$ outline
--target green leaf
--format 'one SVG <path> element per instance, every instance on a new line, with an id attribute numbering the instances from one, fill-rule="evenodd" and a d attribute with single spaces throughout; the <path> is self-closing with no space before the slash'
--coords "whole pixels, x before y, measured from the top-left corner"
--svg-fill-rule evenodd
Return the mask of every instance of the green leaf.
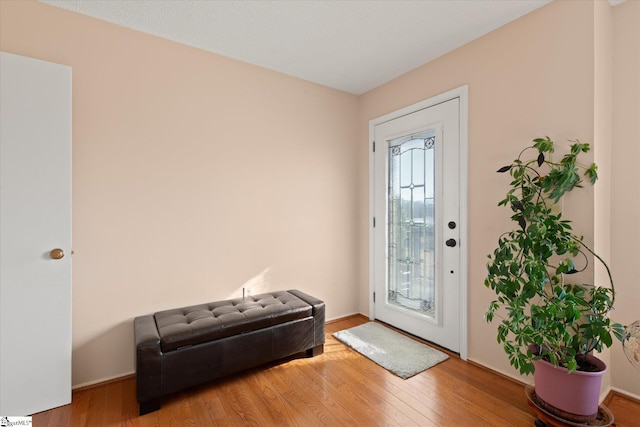
<path id="1" fill-rule="evenodd" d="M 613 334 L 619 341 L 623 341 L 624 336 L 625 332 L 625 328 L 622 324 L 616 323 L 612 325 Z"/>
<path id="2" fill-rule="evenodd" d="M 512 210 L 517 211 L 522 211 L 524 210 L 524 206 L 523 205 L 520 201 L 516 200 L 512 202 Z"/>
<path id="3" fill-rule="evenodd" d="M 518 216 L 517 220 L 519 224 L 522 229 L 522 230 L 526 230 L 526 223 L 525 219 L 521 216 Z"/>
<path id="4" fill-rule="evenodd" d="M 589 168 L 586 169 L 584 173 L 585 177 L 587 177 L 592 185 L 596 182 L 598 178 L 597 169 L 597 165 L 594 163 L 592 163 Z"/>
<path id="5" fill-rule="evenodd" d="M 554 150 L 553 145 L 553 141 L 548 137 L 544 137 L 546 138 L 537 138 L 533 140 L 535 144 L 534 145 L 535 148 L 540 152 L 544 152 L 553 153 Z"/>

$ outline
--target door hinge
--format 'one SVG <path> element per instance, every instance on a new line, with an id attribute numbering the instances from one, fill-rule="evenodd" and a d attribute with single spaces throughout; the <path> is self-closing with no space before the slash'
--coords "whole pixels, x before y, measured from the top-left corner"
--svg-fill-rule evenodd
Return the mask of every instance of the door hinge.
<path id="1" fill-rule="evenodd" d="M 375 141 L 372 141 L 373 151 L 375 154 Z"/>
<path id="2" fill-rule="evenodd" d="M 376 300 L 376 294 L 377 293 L 373 292 L 373 300 L 374 304 Z"/>
<path id="3" fill-rule="evenodd" d="M 373 218 L 373 225 L 374 229 L 376 225 L 376 220 L 374 216 Z"/>

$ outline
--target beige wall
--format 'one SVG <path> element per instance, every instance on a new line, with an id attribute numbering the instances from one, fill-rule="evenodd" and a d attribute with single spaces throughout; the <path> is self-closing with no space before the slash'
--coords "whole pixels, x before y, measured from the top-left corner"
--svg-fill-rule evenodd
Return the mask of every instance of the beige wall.
<path id="1" fill-rule="evenodd" d="M 640 273 L 638 269 L 640 262 L 640 176 L 638 170 L 638 159 L 640 159 L 640 2 L 629 0 L 613 8 L 613 92 L 612 161 L 611 248 L 611 263 L 618 290 L 617 305 L 613 317 L 623 323 L 627 324 L 640 319 Z M 614 388 L 640 396 L 640 372 L 634 370 L 625 357 L 620 346 L 613 346 L 611 353 L 612 384 Z"/>
<path id="2" fill-rule="evenodd" d="M 360 186 L 365 188 L 368 181 L 368 162 L 364 155 L 367 142 L 368 121 L 383 114 L 465 84 L 469 86 L 469 110 L 468 249 L 469 259 L 468 306 L 469 359 L 510 375 L 516 375 L 496 339 L 496 324 L 486 324 L 483 315 L 494 294 L 484 286 L 486 255 L 494 250 L 499 235 L 510 227 L 510 212 L 496 206 L 507 191 L 508 178 L 494 171 L 511 160 L 534 138 L 547 135 L 560 142 L 576 138 L 586 141 L 594 140 L 594 32 L 594 11 L 591 2 L 554 2 L 362 96 L 360 108 Z M 589 242 L 593 242 L 593 191 L 587 190 L 570 196 L 576 201 L 573 207 L 565 206 L 565 211 L 574 218 L 575 226 Z M 366 301 L 368 287 L 367 268 L 361 268 L 360 311 L 368 312 Z M 361 226 L 361 263 L 365 265 L 366 230 Z M 361 210 L 365 214 L 368 201 L 361 193 Z"/>
<path id="3" fill-rule="evenodd" d="M 0 6 L 0 50 L 73 66 L 74 83 L 74 264 L 73 383 L 78 386 L 133 371 L 132 317 L 160 309 L 240 295 L 243 284 L 253 284 L 256 291 L 297 287 L 327 300 L 329 319 L 358 311 L 368 314 L 368 120 L 465 84 L 469 84 L 469 358 L 504 373 L 514 374 L 495 339 L 495 325 L 486 324 L 482 316 L 492 295 L 483 285 L 486 255 L 491 252 L 498 235 L 509 226 L 508 213 L 495 206 L 505 192 L 504 178 L 494 172 L 536 136 L 548 135 L 559 141 L 574 138 L 595 142 L 605 157 L 609 149 L 599 104 L 608 88 L 594 84 L 608 72 L 593 65 L 599 56 L 607 54 L 607 45 L 598 50 L 608 11 L 590 2 L 555 2 L 374 90 L 360 98 L 38 3 L 1 1 Z M 628 319 L 637 317 L 637 250 L 612 226 L 611 254 L 622 253 L 630 260 L 618 283 L 625 297 L 636 295 L 635 305 L 625 304 L 615 312 Z M 594 192 L 587 190 L 574 197 L 575 206 L 565 209 L 590 243 L 603 227 L 594 223 Z M 616 145 L 611 162 L 632 161 L 628 150 L 637 150 L 638 132 L 627 119 L 628 129 L 620 135 L 627 151 L 616 156 Z M 613 385 L 637 393 L 624 377 L 632 376 L 613 351 Z M 611 176 L 613 206 L 626 204 L 627 194 L 616 195 L 616 180 L 629 179 L 620 172 Z M 628 215 L 612 209 L 610 215 L 634 228 L 640 203 Z M 637 97 L 618 105 L 614 87 L 613 109 L 632 106 L 638 118 Z M 614 13 L 614 19 L 625 19 L 627 15 Z M 614 113 L 614 140 L 618 118 Z M 627 49 L 638 48 L 627 40 Z M 633 70 L 626 79 L 633 83 Z"/>
<path id="4" fill-rule="evenodd" d="M 356 225 L 357 216 L 356 141 L 357 97 L 39 3 L 1 1 L 0 50 L 73 66 L 73 385 L 85 384 L 134 371 L 132 318 L 161 309 L 240 296 L 244 283 L 255 285 L 254 291 L 299 288 L 326 300 L 329 319 L 357 312 Z"/>
<path id="5" fill-rule="evenodd" d="M 368 120 L 465 84 L 469 85 L 469 266 L 468 301 L 469 359 L 514 377 L 519 377 L 496 341 L 496 325 L 484 323 L 483 315 L 493 294 L 483 286 L 486 257 L 494 249 L 498 236 L 509 227 L 509 213 L 495 206 L 506 190 L 504 177 L 494 172 L 514 156 L 535 137 L 547 135 L 559 142 L 575 138 L 592 143 L 592 154 L 600 165 L 601 180 L 596 188 L 572 194 L 564 207 L 565 212 L 574 222 L 574 227 L 612 263 L 620 295 L 613 320 L 628 323 L 638 317 L 638 273 L 633 267 L 640 258 L 637 251 L 638 175 L 631 163 L 638 158 L 638 45 L 638 21 L 636 12 L 617 12 L 614 16 L 608 2 L 555 2 L 458 49 L 362 96 L 360 102 L 360 186 L 364 188 L 368 180 Z M 621 346 L 616 341 L 612 355 L 603 354 L 604 360 L 611 361 L 613 376 L 605 379 L 603 389 L 613 386 L 627 392 L 638 394 L 638 375 L 621 357 Z M 361 192 L 360 197 L 361 213 L 360 230 L 360 310 L 368 314 L 368 232 L 367 228 L 368 194 Z M 615 144 L 623 144 L 636 155 L 621 154 L 612 158 L 612 109 L 625 111 L 627 130 L 620 129 L 616 121 L 624 119 L 615 112 L 613 130 Z M 610 240 L 610 224 L 620 224 L 616 216 L 624 216 L 624 223 L 637 234 L 635 240 L 621 231 L 616 242 L 615 233 Z M 619 72 L 626 76 L 625 85 L 612 97 L 612 76 L 618 77 Z M 629 200 L 627 192 L 610 201 L 622 188 L 632 190 L 632 210 L 622 209 Z M 627 50 L 633 50 L 632 60 L 614 48 L 623 41 Z M 626 272 L 615 270 L 621 266 L 618 254 L 623 251 L 627 260 Z M 632 185 L 616 185 L 613 175 L 632 181 Z M 626 91 L 625 106 L 618 105 L 620 91 Z M 626 8 L 637 10 L 640 2 L 627 2 Z M 628 167 L 620 169 L 620 157 L 624 157 Z M 612 28 L 617 28 L 617 39 L 613 40 Z M 620 27 L 622 16 L 630 22 Z M 629 302 L 619 303 L 624 297 L 630 297 Z"/>

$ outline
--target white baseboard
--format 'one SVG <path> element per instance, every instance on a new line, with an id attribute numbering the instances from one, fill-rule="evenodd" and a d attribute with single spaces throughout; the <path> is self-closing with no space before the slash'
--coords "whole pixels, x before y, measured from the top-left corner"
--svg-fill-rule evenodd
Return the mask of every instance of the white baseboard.
<path id="1" fill-rule="evenodd" d="M 640 395 L 635 394 L 615 387 L 611 387 L 611 390 L 624 396 L 640 401 Z"/>
<path id="2" fill-rule="evenodd" d="M 130 376 L 135 375 L 135 370 L 128 373 L 124 373 L 120 374 L 91 381 L 79 384 L 72 385 L 72 390 L 79 389 L 110 382 L 116 380 L 123 379 Z"/>
<path id="3" fill-rule="evenodd" d="M 352 312 L 354 313 L 346 314 L 342 315 L 331 318 L 325 319 L 325 323 L 332 322 L 340 320 L 353 316 L 357 315 L 361 315 L 368 318 L 369 317 L 359 312 Z"/>

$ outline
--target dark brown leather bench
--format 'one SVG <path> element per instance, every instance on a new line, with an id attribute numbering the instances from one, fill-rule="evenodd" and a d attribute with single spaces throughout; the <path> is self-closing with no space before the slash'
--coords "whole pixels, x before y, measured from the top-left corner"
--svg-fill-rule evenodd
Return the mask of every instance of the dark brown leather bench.
<path id="1" fill-rule="evenodd" d="M 234 373 L 303 352 L 310 356 L 322 355 L 325 338 L 325 306 L 323 301 L 297 290 L 265 293 L 253 296 L 163 311 L 135 318 L 134 325 L 136 352 L 136 371 L 137 399 L 140 406 L 140 416 L 159 409 L 163 396 Z"/>

